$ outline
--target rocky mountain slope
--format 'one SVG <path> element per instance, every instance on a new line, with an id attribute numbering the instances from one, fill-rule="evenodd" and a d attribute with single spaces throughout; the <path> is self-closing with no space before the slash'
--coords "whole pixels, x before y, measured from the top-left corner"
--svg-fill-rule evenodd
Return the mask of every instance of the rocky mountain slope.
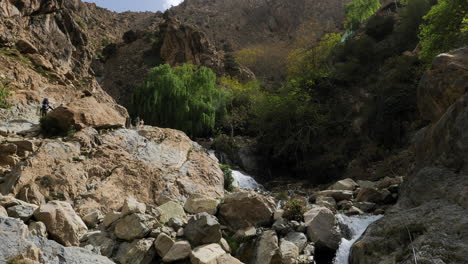
<path id="1" fill-rule="evenodd" d="M 354 244 L 350 259 L 352 263 L 414 263 L 465 263 L 468 250 L 466 138 L 468 55 L 466 48 L 438 56 L 421 81 L 418 90 L 418 105 L 421 116 L 430 124 L 414 135 L 411 151 L 416 155 L 415 170 L 405 172 L 407 177 L 387 177 L 375 182 L 346 179 L 329 186 L 293 191 L 281 186 L 280 192 L 264 193 L 239 189 L 229 192 L 224 191 L 225 176 L 216 159 L 181 131 L 145 126 L 128 129 L 128 111 L 116 102 L 128 105 L 132 87 L 142 80 L 148 68 L 164 61 L 174 65 L 188 61 L 213 68 L 221 73 L 226 70 L 221 45 L 228 43 L 237 49 L 255 44 L 293 41 L 297 28 L 310 21 L 317 35 L 340 28 L 343 1 L 237 1 L 187 1 L 167 14 L 139 13 L 115 13 L 75 0 L 20 0 L 0 2 L 0 82 L 13 93 L 7 102 L 12 105 L 0 112 L 0 263 L 167 263 L 186 261 L 195 264 L 228 263 L 330 263 L 336 251 L 356 234 L 342 220 L 345 216 L 386 215 L 371 225 L 363 237 Z M 50 98 L 55 109 L 49 116 L 50 126 L 64 133 L 47 139 L 39 127 L 38 105 L 44 97 Z M 249 70 L 239 68 L 236 74 L 251 76 Z M 239 32 L 239 38 L 227 33 Z M 294 9 L 291 4 L 305 8 Z"/>
<path id="2" fill-rule="evenodd" d="M 353 246 L 352 263 L 413 263 L 416 258 L 418 262 L 437 263 L 466 263 L 466 252 L 468 252 L 468 224 L 466 216 L 468 212 L 467 196 L 468 192 L 468 184 L 466 152 L 467 98 L 466 90 L 468 81 L 468 48 L 463 48 L 447 54 L 441 54 L 435 59 L 431 68 L 423 77 L 418 88 L 418 106 L 422 116 L 431 122 L 428 126 L 420 131 L 414 137 L 414 149 L 416 156 L 416 169 L 402 185 L 399 202 L 393 209 L 388 211 L 384 218 L 373 224 L 361 240 Z"/>

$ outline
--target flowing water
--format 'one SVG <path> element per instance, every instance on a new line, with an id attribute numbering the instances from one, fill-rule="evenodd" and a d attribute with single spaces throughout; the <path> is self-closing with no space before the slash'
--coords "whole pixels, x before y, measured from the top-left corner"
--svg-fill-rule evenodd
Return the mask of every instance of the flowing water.
<path id="1" fill-rule="evenodd" d="M 252 177 L 248 175 L 236 170 L 232 170 L 232 175 L 234 179 L 233 183 L 234 187 L 249 189 L 260 191 L 265 191 L 265 190 L 264 186 L 260 184 Z"/>
<path id="2" fill-rule="evenodd" d="M 359 239 L 366 230 L 368 226 L 382 217 L 382 215 L 373 215 L 349 216 L 338 214 L 337 218 L 340 224 L 347 226 L 350 232 L 351 239 L 342 238 L 339 248 L 336 253 L 335 259 L 333 261 L 334 264 L 348 264 L 348 261 L 352 245 Z"/>

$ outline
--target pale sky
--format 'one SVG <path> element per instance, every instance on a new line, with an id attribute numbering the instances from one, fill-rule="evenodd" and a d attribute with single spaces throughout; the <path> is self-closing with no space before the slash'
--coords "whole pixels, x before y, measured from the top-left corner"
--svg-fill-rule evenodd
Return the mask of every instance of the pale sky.
<path id="1" fill-rule="evenodd" d="M 131 11 L 163 11 L 171 7 L 171 5 L 176 5 L 180 4 L 183 0 L 83 0 L 86 2 L 90 2 L 95 3 L 99 6 L 118 12 Z"/>

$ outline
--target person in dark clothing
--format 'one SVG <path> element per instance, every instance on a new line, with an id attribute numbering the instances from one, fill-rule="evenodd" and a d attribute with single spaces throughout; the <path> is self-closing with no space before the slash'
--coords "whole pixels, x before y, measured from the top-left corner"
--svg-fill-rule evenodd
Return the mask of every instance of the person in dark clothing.
<path id="1" fill-rule="evenodd" d="M 48 98 L 45 98 L 42 103 L 41 109 L 40 113 L 41 111 L 41 117 L 42 117 L 46 116 L 49 110 L 55 110 L 50 106 Z"/>

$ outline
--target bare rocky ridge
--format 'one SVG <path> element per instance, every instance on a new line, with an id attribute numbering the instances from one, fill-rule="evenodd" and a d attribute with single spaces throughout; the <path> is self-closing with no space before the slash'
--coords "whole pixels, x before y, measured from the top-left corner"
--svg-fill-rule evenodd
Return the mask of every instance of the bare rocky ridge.
<path id="1" fill-rule="evenodd" d="M 221 48 L 225 44 L 229 44 L 236 50 L 257 44 L 267 45 L 276 42 L 283 42 L 290 43 L 297 37 L 298 29 L 306 25 L 312 34 L 319 38 L 325 33 L 335 31 L 342 28 L 342 24 L 344 17 L 344 5 L 348 0 L 319 1 L 311 0 L 300 0 L 286 1 L 276 0 L 272 1 L 262 0 L 240 0 L 236 1 L 224 0 L 186 0 L 181 4 L 171 9 L 172 13 L 182 21 L 196 25 L 205 32 L 217 47 Z"/>

